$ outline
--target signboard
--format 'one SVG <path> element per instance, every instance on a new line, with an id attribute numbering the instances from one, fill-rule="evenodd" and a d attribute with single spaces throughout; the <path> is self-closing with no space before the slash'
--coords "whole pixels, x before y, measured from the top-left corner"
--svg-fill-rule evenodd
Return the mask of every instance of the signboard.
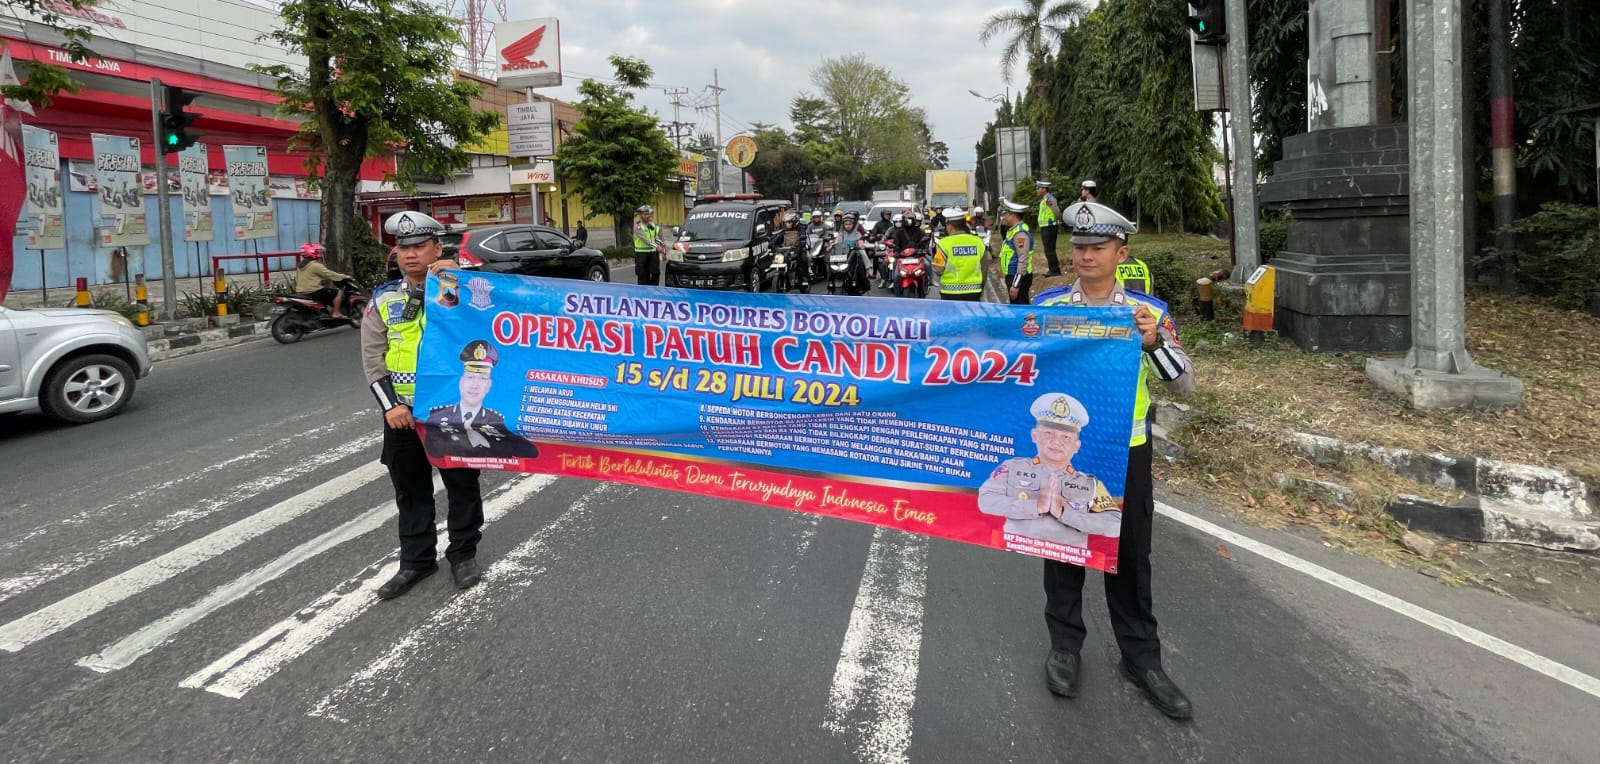
<path id="1" fill-rule="evenodd" d="M 742 135 L 731 138 L 727 143 L 725 152 L 729 163 L 735 167 L 742 169 L 749 167 L 754 160 L 757 152 L 756 144 L 751 137 Z"/>
<path id="2" fill-rule="evenodd" d="M 512 222 L 512 211 L 509 197 L 503 196 L 471 197 L 464 200 L 464 222 L 468 225 L 475 225 L 508 222 Z"/>
<path id="3" fill-rule="evenodd" d="M 1031 146 L 1029 129 L 1025 127 L 996 127 L 999 196 L 1008 199 L 1015 193 L 1016 186 L 1022 179 L 1031 175 Z"/>
<path id="4" fill-rule="evenodd" d="M 27 232 L 27 248 L 39 250 L 64 248 L 63 205 L 58 135 L 54 132 L 24 124 L 23 137 L 27 189 L 26 208 L 32 225 Z"/>
<path id="5" fill-rule="evenodd" d="M 555 155 L 553 104 L 545 100 L 526 103 L 509 105 L 507 109 L 507 123 L 509 147 L 509 154 L 514 157 L 534 157 Z"/>
<path id="6" fill-rule="evenodd" d="M 556 87 L 562 85 L 559 22 L 554 18 L 541 18 L 526 21 L 502 22 L 495 25 L 495 38 L 498 51 L 497 68 L 497 85 L 503 88 Z"/>
<path id="7" fill-rule="evenodd" d="M 696 183 L 698 193 L 708 195 L 718 193 L 721 187 L 718 181 L 718 171 L 717 162 L 710 160 L 699 162 L 698 172 Z"/>
<path id="8" fill-rule="evenodd" d="M 1033 307 L 971 302 L 902 301 L 887 313 L 870 300 L 708 292 L 458 271 L 429 277 L 425 298 L 429 322 L 419 352 L 415 410 L 425 447 L 436 465 L 544 473 L 631 483 L 834 517 L 1115 571 L 1141 342 L 1130 307 Z"/>
<path id="9" fill-rule="evenodd" d="M 150 242 L 144 203 L 138 138 L 91 133 L 91 139 L 94 155 L 94 182 L 98 197 L 98 239 L 101 247 L 143 246 Z"/>
<path id="10" fill-rule="evenodd" d="M 273 201 L 267 178 L 266 149 L 260 146 L 228 145 L 224 148 L 228 189 L 231 200 L 234 222 L 234 240 L 268 238 L 276 236 L 276 225 L 273 209 Z"/>
<path id="11" fill-rule="evenodd" d="M 1207 112 L 1226 111 L 1228 106 L 1223 102 L 1224 73 L 1223 69 L 1225 46 L 1215 45 L 1200 45 L 1196 40 L 1197 35 L 1191 30 L 1190 35 L 1192 65 L 1191 69 L 1195 107 L 1197 111 Z"/>
<path id="12" fill-rule="evenodd" d="M 183 239 L 189 242 L 214 241 L 214 226 L 210 191 L 208 187 L 209 161 L 208 146 L 203 143 L 196 143 L 178 154 L 181 199 L 184 223 Z"/>

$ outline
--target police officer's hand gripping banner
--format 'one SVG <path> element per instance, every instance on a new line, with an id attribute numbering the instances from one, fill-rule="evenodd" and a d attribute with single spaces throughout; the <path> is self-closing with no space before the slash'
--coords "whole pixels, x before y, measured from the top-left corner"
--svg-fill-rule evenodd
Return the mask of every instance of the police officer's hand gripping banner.
<path id="1" fill-rule="evenodd" d="M 436 465 L 545 473 L 646 485 L 847 519 L 1115 571 L 1122 495 L 1141 349 L 1131 310 L 1124 307 L 1062 309 L 977 303 L 706 292 L 448 271 L 429 279 L 414 412 Z"/>

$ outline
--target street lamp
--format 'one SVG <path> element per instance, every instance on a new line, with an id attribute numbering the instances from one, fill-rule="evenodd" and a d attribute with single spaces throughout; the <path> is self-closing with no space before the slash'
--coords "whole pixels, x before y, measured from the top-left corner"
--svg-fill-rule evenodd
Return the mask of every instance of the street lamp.
<path id="1" fill-rule="evenodd" d="M 991 96 L 985 96 L 969 88 L 969 93 L 975 97 L 998 104 L 1003 103 L 1009 100 L 1008 93 L 1004 95 L 998 94 Z"/>

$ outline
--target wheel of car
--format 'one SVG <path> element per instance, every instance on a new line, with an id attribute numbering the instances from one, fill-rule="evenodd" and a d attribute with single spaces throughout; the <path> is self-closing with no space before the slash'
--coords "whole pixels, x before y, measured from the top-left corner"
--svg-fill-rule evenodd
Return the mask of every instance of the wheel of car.
<path id="1" fill-rule="evenodd" d="M 292 320 L 289 314 L 285 313 L 277 317 L 270 326 L 271 337 L 282 344 L 292 344 L 299 341 L 304 336 L 304 331 L 296 322 Z"/>
<path id="2" fill-rule="evenodd" d="M 123 360 L 112 355 L 92 354 L 70 358 L 60 363 L 47 374 L 41 394 L 41 407 L 47 415 L 62 421 L 79 424 L 93 422 L 115 415 L 127 404 L 135 389 L 135 378 L 132 368 Z"/>
<path id="3" fill-rule="evenodd" d="M 757 293 L 761 291 L 762 285 L 762 278 L 760 272 L 756 269 L 752 269 L 748 276 L 746 283 L 746 289 L 748 292 Z"/>
<path id="4" fill-rule="evenodd" d="M 602 282 L 609 281 L 606 272 L 603 266 L 597 264 L 589 267 L 585 275 L 585 279 L 594 282 Z"/>

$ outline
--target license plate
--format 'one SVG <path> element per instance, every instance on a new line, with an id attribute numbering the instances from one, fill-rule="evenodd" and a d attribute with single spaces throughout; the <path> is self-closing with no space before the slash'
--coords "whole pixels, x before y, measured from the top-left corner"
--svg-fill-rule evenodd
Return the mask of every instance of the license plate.
<path id="1" fill-rule="evenodd" d="M 287 312 L 287 308 L 281 306 L 275 307 L 270 310 L 269 315 L 278 315 L 283 314 Z"/>

